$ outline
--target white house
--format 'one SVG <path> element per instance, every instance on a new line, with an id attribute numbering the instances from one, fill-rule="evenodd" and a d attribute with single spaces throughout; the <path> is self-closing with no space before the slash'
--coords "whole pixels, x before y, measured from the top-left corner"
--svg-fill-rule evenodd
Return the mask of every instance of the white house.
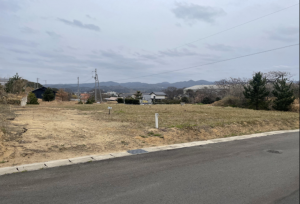
<path id="1" fill-rule="evenodd" d="M 151 101 L 155 99 L 156 100 L 161 100 L 166 99 L 166 94 L 163 92 L 152 92 L 150 93 L 143 93 L 142 98 L 144 100 Z"/>
<path id="2" fill-rule="evenodd" d="M 150 93 L 151 99 L 160 100 L 166 99 L 166 94 L 163 92 L 152 92 Z"/>

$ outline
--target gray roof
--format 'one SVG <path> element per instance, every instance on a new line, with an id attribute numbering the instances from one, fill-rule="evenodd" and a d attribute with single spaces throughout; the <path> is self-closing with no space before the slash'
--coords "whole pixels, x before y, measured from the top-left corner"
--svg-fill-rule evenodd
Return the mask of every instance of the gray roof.
<path id="1" fill-rule="evenodd" d="M 151 94 L 154 93 L 156 95 L 160 96 L 164 96 L 167 95 L 163 92 L 151 92 Z"/>

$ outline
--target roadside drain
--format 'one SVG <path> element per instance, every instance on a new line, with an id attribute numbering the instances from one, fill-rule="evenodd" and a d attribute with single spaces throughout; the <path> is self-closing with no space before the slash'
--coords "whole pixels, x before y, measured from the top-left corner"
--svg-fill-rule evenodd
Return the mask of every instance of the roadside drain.
<path id="1" fill-rule="evenodd" d="M 133 150 L 128 150 L 127 152 L 131 154 L 137 154 L 148 153 L 148 152 L 142 149 L 137 149 Z"/>
<path id="2" fill-rule="evenodd" d="M 278 150 L 267 150 L 267 152 L 277 154 L 282 154 L 282 151 Z"/>

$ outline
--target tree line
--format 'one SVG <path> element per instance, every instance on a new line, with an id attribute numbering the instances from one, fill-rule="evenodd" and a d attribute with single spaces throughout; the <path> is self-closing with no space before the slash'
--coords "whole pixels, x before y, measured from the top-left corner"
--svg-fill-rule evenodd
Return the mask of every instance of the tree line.
<path id="1" fill-rule="evenodd" d="M 246 108 L 270 110 L 270 109 L 281 110 L 285 111 L 290 109 L 291 105 L 297 97 L 299 99 L 299 82 L 293 82 L 291 73 L 279 71 L 271 71 L 267 73 L 260 73 L 262 72 L 255 73 L 251 79 L 243 78 L 233 78 L 225 79 L 215 82 L 215 86 L 208 86 L 202 89 L 194 90 L 186 90 L 184 94 L 184 88 L 180 89 L 173 87 L 169 87 L 163 91 L 167 94 L 168 99 L 177 99 L 187 97 L 187 102 L 192 103 L 215 104 L 213 105 L 228 106 Z"/>

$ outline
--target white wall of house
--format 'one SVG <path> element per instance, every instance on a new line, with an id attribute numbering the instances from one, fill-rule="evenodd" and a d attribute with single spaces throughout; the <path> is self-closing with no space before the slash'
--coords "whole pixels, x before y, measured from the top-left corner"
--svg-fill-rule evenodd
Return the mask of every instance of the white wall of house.
<path id="1" fill-rule="evenodd" d="M 155 99 L 165 99 L 165 96 L 156 96 Z"/>
<path id="2" fill-rule="evenodd" d="M 155 99 L 161 99 L 165 99 L 165 96 L 158 96 L 153 93 L 151 95 L 151 100 L 152 98 L 153 100 L 155 95 Z"/>

